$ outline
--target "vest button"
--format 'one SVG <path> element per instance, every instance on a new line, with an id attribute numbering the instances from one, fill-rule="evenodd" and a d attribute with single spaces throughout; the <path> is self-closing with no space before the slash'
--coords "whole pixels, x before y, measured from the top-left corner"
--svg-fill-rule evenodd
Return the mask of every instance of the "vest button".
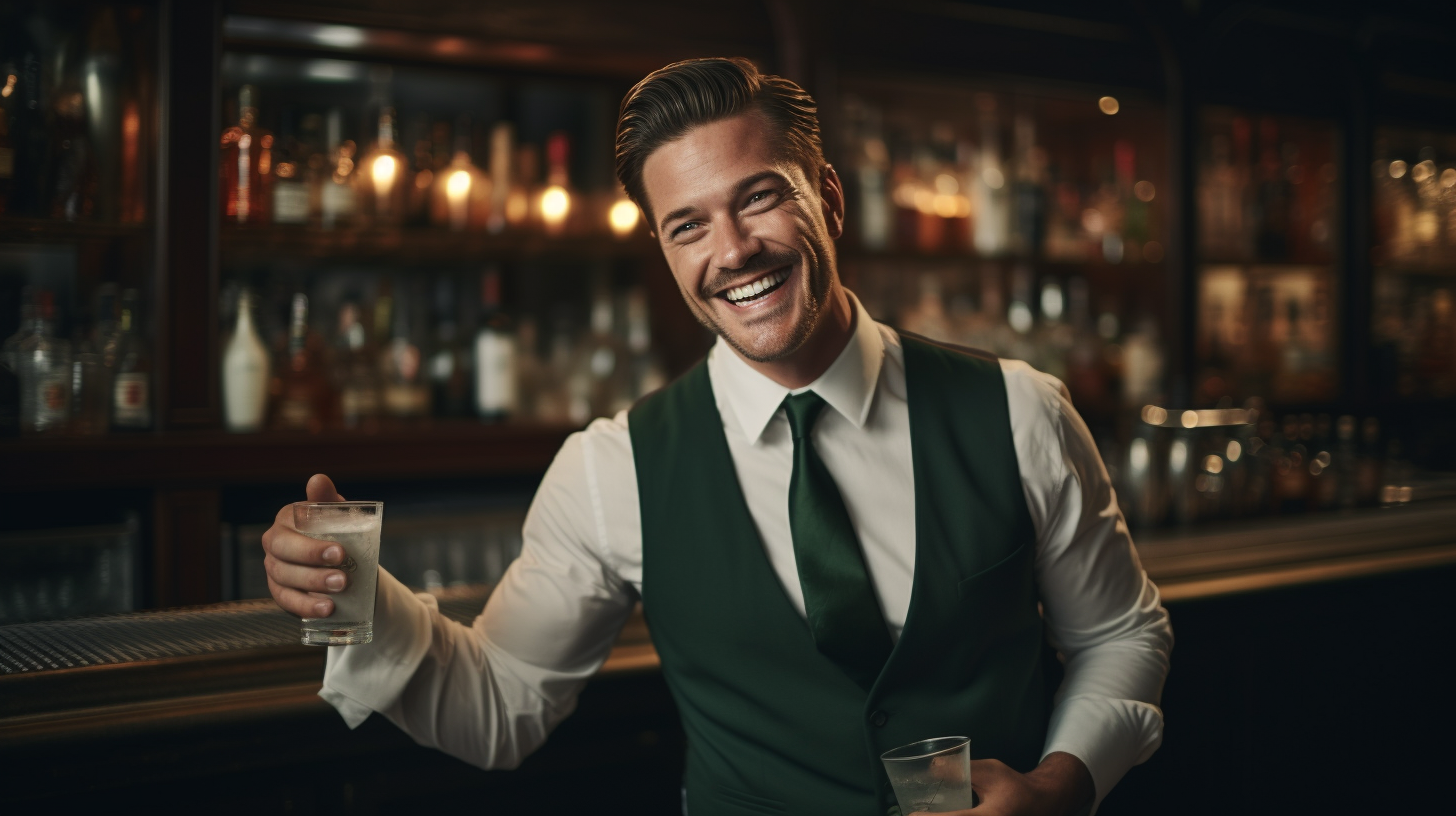
<path id="1" fill-rule="evenodd" d="M 882 710 L 876 710 L 871 715 L 870 719 L 872 724 L 877 727 L 881 727 L 885 725 L 888 720 L 888 714 Z"/>

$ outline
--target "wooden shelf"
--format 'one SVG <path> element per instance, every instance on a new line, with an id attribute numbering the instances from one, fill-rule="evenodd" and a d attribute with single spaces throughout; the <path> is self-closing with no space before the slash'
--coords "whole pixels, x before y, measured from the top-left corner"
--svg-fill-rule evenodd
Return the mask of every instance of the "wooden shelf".
<path id="1" fill-rule="evenodd" d="M 326 431 L 318 434 L 274 432 L 241 435 L 215 431 L 117 435 L 89 438 L 43 438 L 6 440 L 0 446 L 0 489 L 186 486 L 304 481 L 314 472 L 326 472 L 337 478 L 380 479 L 543 474 L 565 439 L 576 427 L 522 423 L 484 424 L 471 420 L 437 420 L 416 426 L 382 429 L 378 432 Z"/>
<path id="2" fill-rule="evenodd" d="M 0 243 L 76 243 L 89 240 L 123 238 L 142 238 L 149 235 L 152 228 L 149 223 L 110 223 L 90 221 L 67 221 L 55 219 L 0 216 Z"/>
<path id="3" fill-rule="evenodd" d="M 656 242 L 640 230 L 625 240 L 606 236 L 578 236 L 554 237 L 536 233 L 494 235 L 480 232 L 453 232 L 439 228 L 419 227 L 327 230 L 309 227 L 268 225 L 264 226 L 224 226 L 220 231 L 221 260 L 225 267 L 231 263 L 291 259 L 455 263 L 475 260 L 532 258 L 572 260 L 626 258 L 645 259 L 662 256 Z"/>
<path id="4" fill-rule="evenodd" d="M 881 262 L 899 264 L 921 264 L 951 261 L 979 261 L 1009 263 L 1023 263 L 1040 268 L 1085 269 L 1094 267 L 1113 269 L 1122 268 L 1143 270 L 1164 268 L 1164 262 L 1131 261 L 1114 264 L 1099 258 L 1080 260 L 1055 259 L 1010 253 L 982 254 L 973 250 L 924 252 L 912 250 L 867 250 L 847 245 L 840 245 L 838 255 L 841 261 L 862 262 Z"/>

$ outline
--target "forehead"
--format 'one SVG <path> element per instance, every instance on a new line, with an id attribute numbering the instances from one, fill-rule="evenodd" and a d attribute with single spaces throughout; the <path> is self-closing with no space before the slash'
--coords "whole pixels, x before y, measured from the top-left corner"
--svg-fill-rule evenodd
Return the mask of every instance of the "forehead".
<path id="1" fill-rule="evenodd" d="M 656 212 L 668 212 L 729 191 L 740 180 L 765 170 L 778 170 L 787 174 L 791 168 L 774 151 L 770 134 L 771 123 L 761 114 L 750 112 L 695 127 L 680 137 L 663 145 L 652 152 L 643 164 L 643 186 L 652 207 Z"/>

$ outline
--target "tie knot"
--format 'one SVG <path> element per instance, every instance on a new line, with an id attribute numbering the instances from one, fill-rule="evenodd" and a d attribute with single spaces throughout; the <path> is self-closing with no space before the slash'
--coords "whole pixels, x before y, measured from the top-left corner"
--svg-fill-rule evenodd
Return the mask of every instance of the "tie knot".
<path id="1" fill-rule="evenodd" d="M 786 397 L 784 405 L 791 429 L 793 439 L 797 441 L 807 438 L 815 420 L 826 404 L 825 400 L 814 391 L 807 391 L 802 393 Z"/>

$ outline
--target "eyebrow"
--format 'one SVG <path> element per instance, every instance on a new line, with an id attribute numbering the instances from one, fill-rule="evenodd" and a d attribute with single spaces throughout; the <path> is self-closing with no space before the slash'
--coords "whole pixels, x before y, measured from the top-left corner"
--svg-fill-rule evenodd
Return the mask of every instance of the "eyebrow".
<path id="1" fill-rule="evenodd" d="M 735 185 L 733 192 L 734 196 L 741 194 L 744 190 L 771 178 L 784 179 L 782 174 L 774 170 L 765 170 L 743 179 Z M 692 214 L 699 209 L 694 205 L 689 205 L 669 212 L 659 221 L 659 232 L 665 232 L 669 223 Z"/>

